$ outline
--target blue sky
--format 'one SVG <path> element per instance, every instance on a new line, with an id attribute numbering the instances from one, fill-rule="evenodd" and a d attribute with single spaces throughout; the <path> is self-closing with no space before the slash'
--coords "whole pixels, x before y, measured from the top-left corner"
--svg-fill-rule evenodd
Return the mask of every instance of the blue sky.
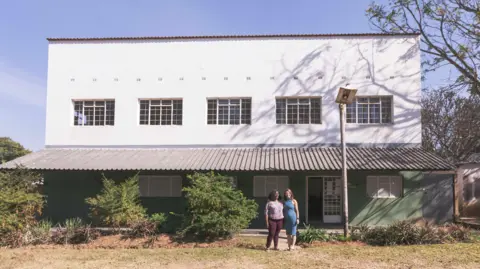
<path id="1" fill-rule="evenodd" d="M 198 0 L 74 0 L 0 0 L 0 123 L 0 136 L 8 136 L 34 151 L 44 147 L 44 138 L 47 60 L 47 37 L 81 37 L 128 36 L 197 35 L 299 33 L 373 32 L 364 13 L 371 0 L 338 0 L 334 1 L 306 0 L 244 0 L 240 1 Z"/>

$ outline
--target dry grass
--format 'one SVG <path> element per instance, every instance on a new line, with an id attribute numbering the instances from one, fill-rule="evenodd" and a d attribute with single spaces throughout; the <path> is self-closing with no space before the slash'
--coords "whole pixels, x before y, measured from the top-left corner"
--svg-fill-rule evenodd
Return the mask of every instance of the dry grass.
<path id="1" fill-rule="evenodd" d="M 257 249 L 263 245 L 263 238 L 243 238 L 238 246 L 231 246 L 212 248 L 196 248 L 144 249 L 79 249 L 71 247 L 55 248 L 0 249 L 0 268 L 46 268 L 103 268 L 108 269 L 131 268 L 227 268 L 287 268 L 291 267 L 300 268 L 354 268 L 358 269 L 393 268 L 423 268 L 427 269 L 440 268 L 480 268 L 480 244 L 463 244 L 419 246 L 385 247 L 376 247 L 349 245 L 324 245 L 319 247 L 303 249 L 293 252 L 266 252 Z"/>

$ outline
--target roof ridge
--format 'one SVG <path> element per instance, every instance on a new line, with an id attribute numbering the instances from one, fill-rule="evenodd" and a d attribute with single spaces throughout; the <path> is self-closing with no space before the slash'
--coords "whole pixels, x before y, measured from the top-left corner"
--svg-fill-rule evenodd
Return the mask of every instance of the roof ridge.
<path id="1" fill-rule="evenodd" d="M 168 36 L 145 36 L 101 37 L 51 37 L 45 38 L 49 41 L 103 41 L 126 40 L 165 40 L 200 39 L 231 39 L 264 38 L 301 38 L 324 37 L 352 37 L 385 36 L 417 36 L 420 34 L 416 32 L 412 32 L 410 33 L 326 33 L 322 34 L 318 33 L 300 34 L 301 33 L 293 34 L 256 34 L 234 35 L 190 35 Z"/>

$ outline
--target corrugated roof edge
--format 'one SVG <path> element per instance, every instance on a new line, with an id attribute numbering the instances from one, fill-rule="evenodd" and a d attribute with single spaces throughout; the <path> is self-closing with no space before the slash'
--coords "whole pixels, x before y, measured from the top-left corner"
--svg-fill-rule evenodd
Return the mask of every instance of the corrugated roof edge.
<path id="1" fill-rule="evenodd" d="M 103 41 L 126 40 L 177 40 L 200 39 L 238 39 L 261 38 L 304 38 L 327 37 L 357 37 L 380 36 L 417 36 L 421 34 L 414 32 L 412 33 L 349 33 L 327 34 L 280 34 L 246 35 L 216 35 L 194 36 L 156 36 L 122 37 L 85 37 L 63 38 L 47 38 L 48 41 Z"/>

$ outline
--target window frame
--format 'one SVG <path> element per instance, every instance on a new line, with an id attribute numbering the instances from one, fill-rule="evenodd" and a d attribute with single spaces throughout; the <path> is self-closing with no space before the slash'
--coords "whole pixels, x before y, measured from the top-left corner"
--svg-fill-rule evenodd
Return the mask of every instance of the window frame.
<path id="1" fill-rule="evenodd" d="M 247 125 L 252 125 L 252 97 L 210 97 L 206 99 L 206 125 L 219 126 L 226 126 Z M 230 111 L 230 107 L 236 104 L 231 104 L 231 100 L 238 100 L 239 102 L 238 107 L 239 105 L 239 124 L 231 124 Z M 226 106 L 228 107 L 228 124 L 219 124 L 219 107 Z M 209 109 L 209 101 L 216 101 L 215 116 L 215 123 L 211 123 L 209 117 L 212 114 L 209 114 L 210 110 Z M 243 100 L 249 100 L 249 113 L 244 113 L 243 108 Z M 249 118 L 247 119 L 248 123 L 242 123 L 242 115 L 246 115 L 244 114 L 249 114 Z M 228 100 L 228 105 L 220 104 L 220 101 L 225 101 Z"/>
<path id="2" fill-rule="evenodd" d="M 138 120 L 137 124 L 140 126 L 183 126 L 183 98 L 138 98 Z M 170 124 L 162 124 L 162 107 L 166 107 L 170 105 L 163 105 L 163 101 L 169 101 L 171 102 L 170 106 L 171 108 Z M 160 107 L 159 124 L 151 124 L 151 107 Z M 148 114 L 146 115 L 147 119 L 147 124 L 142 123 L 142 101 L 148 101 Z M 174 101 L 180 101 L 181 110 L 180 119 L 180 124 L 174 124 L 174 122 L 179 122 L 174 120 L 179 115 L 174 115 L 175 108 Z M 152 101 L 160 101 L 160 105 L 152 105 Z"/>
<path id="3" fill-rule="evenodd" d="M 319 125 L 323 124 L 323 107 L 322 109 L 323 101 L 323 96 L 276 96 L 275 99 L 275 121 L 276 125 Z M 288 100 L 294 100 L 297 99 L 297 123 L 288 123 Z M 309 115 L 309 123 L 300 123 L 300 110 L 299 108 L 301 104 L 300 102 L 301 98 L 303 100 L 308 100 L 309 112 L 308 117 Z M 312 99 L 319 99 L 319 123 L 312 123 Z M 278 100 L 285 100 L 285 111 L 283 116 L 285 123 L 279 123 L 278 112 L 279 109 L 278 104 Z"/>
<path id="4" fill-rule="evenodd" d="M 394 96 L 392 95 L 363 95 L 359 96 L 356 96 L 354 102 L 351 104 L 346 105 L 346 122 L 347 124 L 370 125 L 390 125 L 394 124 Z M 379 100 L 379 116 L 380 122 L 378 123 L 363 123 L 359 122 L 359 110 L 358 101 L 356 101 L 360 98 L 367 98 L 369 99 L 367 104 L 370 105 L 370 99 L 373 98 L 378 98 Z M 385 123 L 383 121 L 382 102 L 382 98 L 389 98 L 390 106 L 390 121 Z M 355 104 L 355 122 L 349 122 L 348 120 L 348 116 L 349 106 Z M 368 117 L 368 121 L 370 121 L 370 109 L 368 109 L 367 113 Z M 376 103 L 371 103 L 374 104 Z"/>
<path id="5" fill-rule="evenodd" d="M 143 198 L 169 198 L 182 197 L 183 181 L 183 177 L 178 175 L 139 175 L 139 187 L 140 197 Z M 150 180 L 155 179 L 169 179 L 170 190 L 169 191 L 169 195 L 164 196 L 160 195 L 150 195 Z M 176 194 L 173 193 L 173 180 L 179 180 L 181 188 L 180 187 L 180 192 Z M 141 184 L 142 180 L 146 180 L 144 179 L 148 180 L 147 193 L 146 195 L 142 194 L 142 189 Z"/>
<path id="6" fill-rule="evenodd" d="M 111 127 L 115 126 L 115 124 L 116 102 L 114 98 L 107 98 L 103 99 L 72 99 L 73 115 L 73 124 L 71 124 L 75 127 Z M 78 124 L 79 120 L 76 115 L 77 111 L 76 110 L 76 106 L 78 102 L 82 102 L 82 113 L 85 117 L 85 107 L 93 107 L 93 124 L 89 125 L 85 124 Z M 103 106 L 96 106 L 96 102 L 104 102 L 103 108 L 104 108 L 103 115 L 103 119 L 104 125 L 95 125 L 95 108 Z M 106 103 L 110 101 L 112 106 L 113 103 L 113 112 L 111 115 L 107 113 L 107 108 L 109 104 Z M 108 116 L 112 117 L 112 124 L 107 124 Z M 93 102 L 93 106 L 90 105 L 86 106 L 85 103 L 87 102 Z"/>
<path id="7" fill-rule="evenodd" d="M 395 199 L 402 198 L 404 195 L 404 181 L 402 176 L 398 175 L 371 175 L 366 177 L 366 188 L 367 196 L 374 199 Z M 380 178 L 382 178 L 383 177 L 388 177 L 389 181 L 389 193 L 386 197 L 386 195 L 379 195 L 380 189 Z M 372 195 L 369 191 L 369 185 L 370 179 L 374 179 L 375 177 L 376 185 L 376 194 Z M 392 182 L 395 182 L 395 179 L 398 179 L 399 185 L 398 196 L 392 195 Z"/>
<path id="8" fill-rule="evenodd" d="M 281 178 L 286 178 L 286 188 L 290 188 L 290 180 L 289 176 L 285 175 L 258 175 L 253 177 L 253 197 L 258 198 L 263 198 L 268 197 L 269 193 L 274 189 L 268 191 L 266 187 L 267 185 L 267 178 L 276 178 L 276 188 L 275 188 L 279 193 L 280 196 L 284 194 L 282 192 L 285 190 L 279 189 L 279 184 L 278 179 Z M 259 178 L 265 178 L 264 190 L 264 194 L 261 196 L 257 196 L 256 187 L 255 181 Z"/>

